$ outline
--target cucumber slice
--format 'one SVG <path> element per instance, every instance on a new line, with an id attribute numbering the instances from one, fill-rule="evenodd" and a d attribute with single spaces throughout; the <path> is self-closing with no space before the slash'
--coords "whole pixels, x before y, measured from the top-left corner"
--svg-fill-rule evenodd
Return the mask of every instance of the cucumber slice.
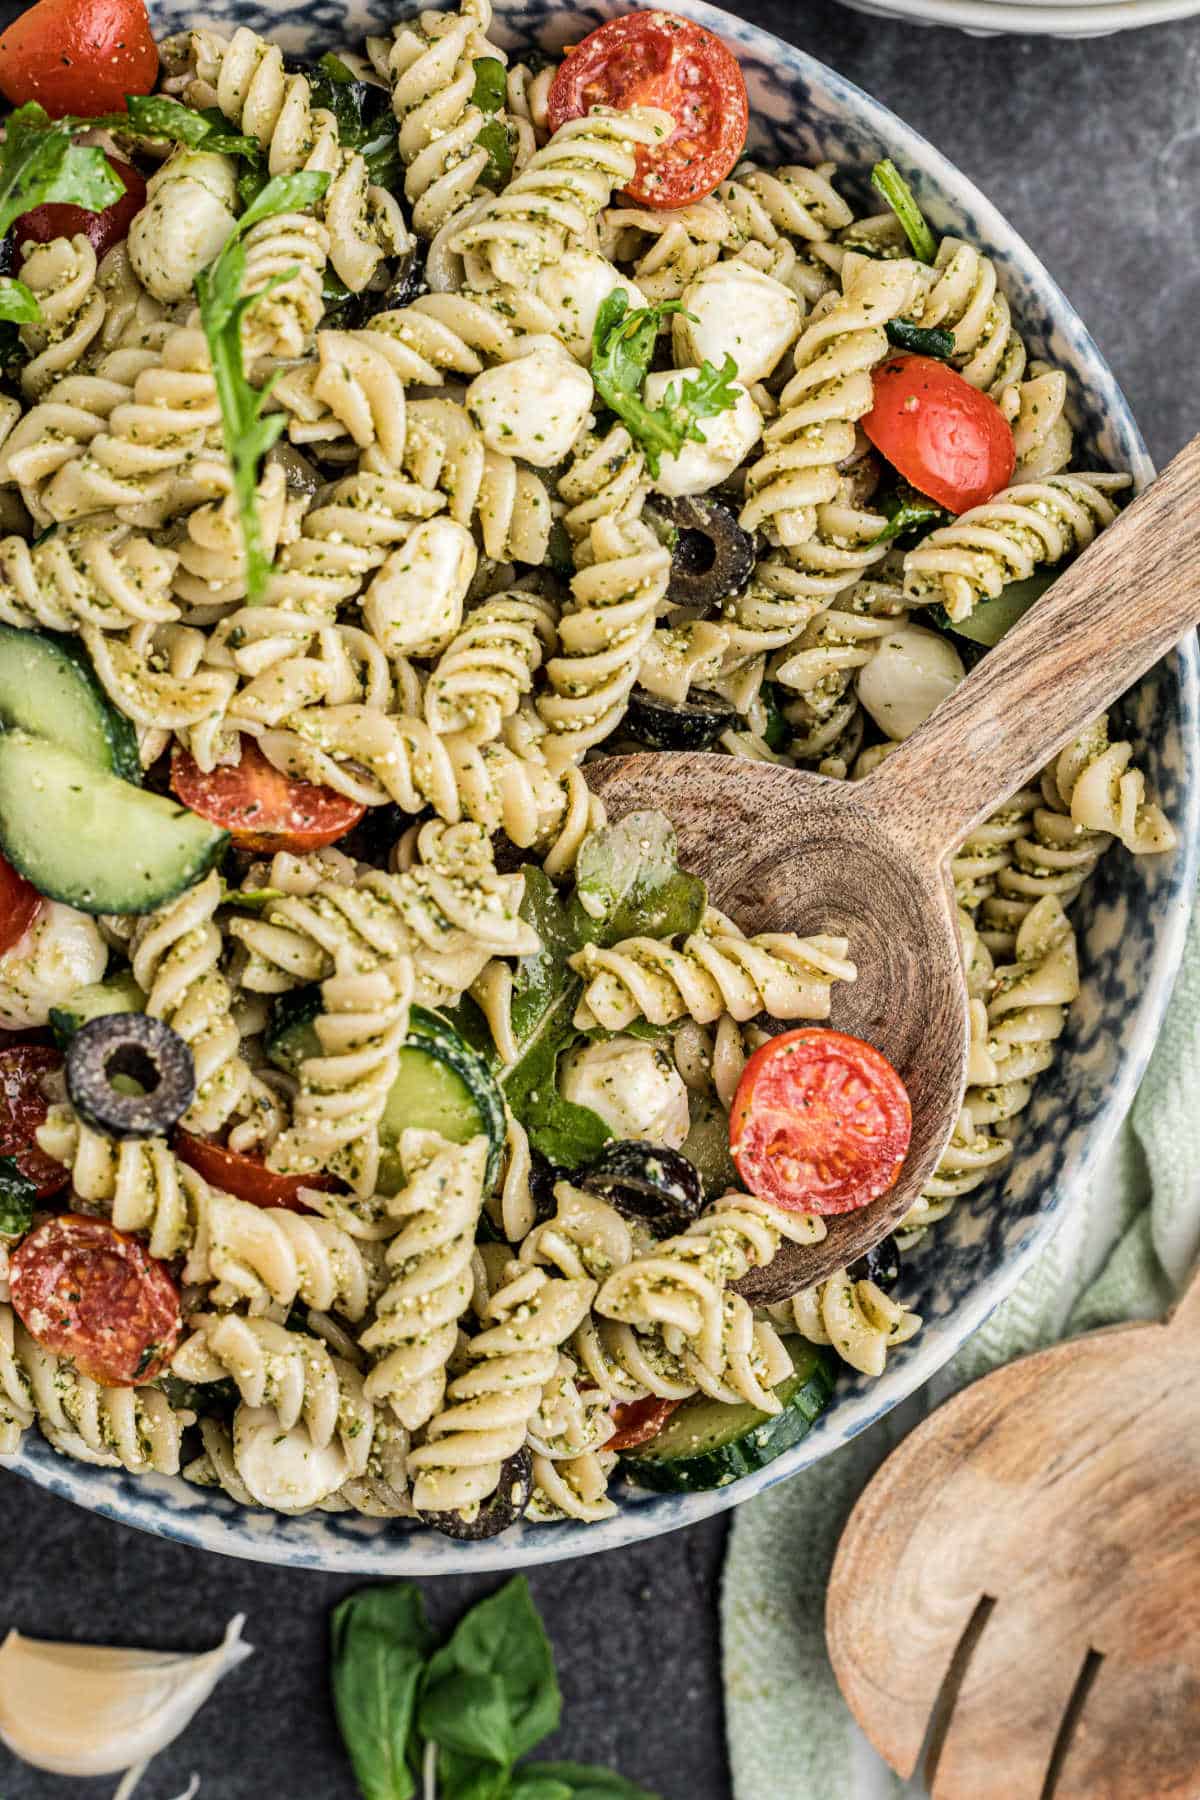
<path id="1" fill-rule="evenodd" d="M 834 1385 L 838 1362 L 831 1352 L 797 1338 L 786 1341 L 794 1371 L 775 1389 L 784 1409 L 777 1415 L 768 1415 L 749 1405 L 730 1406 L 700 1395 L 683 1403 L 667 1421 L 662 1430 L 642 1448 L 622 1456 L 621 1467 L 626 1476 L 637 1485 L 661 1491 L 705 1490 L 725 1485 L 767 1465 L 803 1438 L 827 1405 Z"/>
<path id="2" fill-rule="evenodd" d="M 142 774 L 136 736 L 131 722 L 110 703 L 80 642 L 64 635 L 0 626 L 0 728 L 22 730 L 68 749 L 93 766 L 138 784 Z"/>
<path id="3" fill-rule="evenodd" d="M 41 893 L 90 913 L 135 914 L 155 909 L 201 879 L 222 855 L 229 835 L 169 799 L 153 795 L 91 765 L 66 748 L 18 729 L 0 733 L 0 850 Z"/>
<path id="4" fill-rule="evenodd" d="M 69 1004 L 50 1009 L 49 1020 L 57 1044 L 64 1049 L 78 1030 L 94 1018 L 115 1014 L 144 1011 L 146 998 L 130 972 L 124 971 L 100 982 L 87 985 L 76 992 Z"/>
<path id="5" fill-rule="evenodd" d="M 1059 570 L 1034 574 L 1025 580 L 1008 584 L 998 596 L 979 605 L 966 620 L 949 625 L 954 634 L 989 648 L 994 647 L 1033 605 L 1052 584 Z"/>
<path id="6" fill-rule="evenodd" d="M 494 1184 L 505 1135 L 505 1106 L 488 1065 L 444 1019 L 422 1007 L 411 1008 L 408 1041 L 399 1054 L 398 1070 L 378 1126 L 381 1150 L 377 1188 L 382 1194 L 396 1193 L 405 1183 L 398 1149 L 401 1131 L 412 1126 L 435 1131 L 452 1143 L 464 1143 L 481 1132 L 489 1139 L 488 1186 Z M 319 988 L 311 985 L 281 997 L 275 1004 L 266 1036 L 267 1055 L 273 1064 L 294 1077 L 304 1059 L 322 1053 L 314 1022 L 322 1007 Z"/>

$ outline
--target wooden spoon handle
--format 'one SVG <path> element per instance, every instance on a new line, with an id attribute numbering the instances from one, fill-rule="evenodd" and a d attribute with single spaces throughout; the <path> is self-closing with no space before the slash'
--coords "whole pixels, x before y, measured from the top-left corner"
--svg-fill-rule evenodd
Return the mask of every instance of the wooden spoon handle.
<path id="1" fill-rule="evenodd" d="M 973 828 L 1042 767 L 1084 725 L 1113 702 L 1200 620 L 1200 440 L 1197 436 L 1175 458 L 1164 472 L 1073 564 L 920 729 L 865 782 L 865 795 L 937 860 L 957 847 Z"/>
<path id="2" fill-rule="evenodd" d="M 1189 1333 L 1194 1336 L 1200 1336 L 1200 1263 L 1199 1261 L 1188 1283 L 1170 1315 L 1169 1324 L 1172 1331 Z"/>

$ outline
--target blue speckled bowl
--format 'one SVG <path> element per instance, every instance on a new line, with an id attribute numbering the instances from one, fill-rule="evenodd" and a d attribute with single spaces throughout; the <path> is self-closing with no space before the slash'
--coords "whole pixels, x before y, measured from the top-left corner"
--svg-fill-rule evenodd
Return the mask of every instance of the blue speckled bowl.
<path id="1" fill-rule="evenodd" d="M 32 1432 L 10 1465 L 34 1482 L 107 1517 L 205 1549 L 292 1566 L 393 1575 L 508 1568 L 613 1548 L 697 1521 L 749 1498 L 828 1454 L 881 1417 L 934 1374 L 1000 1302 L 1050 1238 L 1058 1215 L 1093 1173 L 1132 1099 L 1162 1020 L 1182 950 L 1197 861 L 1197 653 L 1193 639 L 1156 668 L 1124 702 L 1122 725 L 1181 839 L 1172 856 L 1137 860 L 1117 852 L 1107 857 L 1074 911 L 1081 934 L 1083 986 L 1053 1069 L 1022 1119 L 1017 1148 L 1004 1179 L 969 1196 L 908 1262 L 905 1291 L 927 1322 L 915 1344 L 894 1356 L 881 1380 L 847 1379 L 810 1437 L 762 1471 L 717 1492 L 672 1496 L 629 1492 L 618 1516 L 598 1525 L 528 1526 L 477 1545 L 334 1514 L 287 1519 L 241 1509 L 223 1497 L 163 1478 L 136 1479 L 66 1461 Z M 996 259 L 1017 320 L 1035 350 L 1071 372 L 1080 448 L 1102 466 L 1131 470 L 1140 484 L 1152 474 L 1144 444 L 1119 388 L 1083 324 L 1029 249 L 975 188 L 914 131 L 835 72 L 771 35 L 697 0 L 671 0 L 677 8 L 726 38 L 740 57 L 751 92 L 753 145 L 775 160 L 835 159 L 860 179 L 882 153 L 899 162 L 935 227 L 968 237 Z M 296 5 L 230 1 L 207 15 L 225 30 L 244 22 L 294 47 L 345 44 L 350 30 L 385 29 L 391 10 L 382 0 L 347 10 L 332 0 Z M 497 34 L 512 46 L 537 42 L 549 50 L 574 40 L 625 5 L 609 0 L 583 9 L 501 0 Z M 187 0 L 164 0 L 155 10 L 159 29 L 176 30 L 197 22 Z"/>

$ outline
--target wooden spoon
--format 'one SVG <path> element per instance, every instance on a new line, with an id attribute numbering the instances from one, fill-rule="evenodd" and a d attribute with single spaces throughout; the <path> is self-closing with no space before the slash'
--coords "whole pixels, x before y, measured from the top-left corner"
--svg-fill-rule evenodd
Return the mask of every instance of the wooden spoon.
<path id="1" fill-rule="evenodd" d="M 1116 1328 L 1077 1339 L 1008 1365 L 949 1400 L 900 1445 L 863 1493 L 842 1536 L 832 1574 L 826 1613 L 829 1652 L 844 1698 L 878 1752 L 904 1777 L 913 1773 L 931 1720 L 926 1776 L 935 1800 L 1196 1800 L 1200 1779 L 1200 1273 L 1169 1323 Z"/>
<path id="2" fill-rule="evenodd" d="M 912 1206 L 944 1150 L 962 1105 L 968 1043 L 966 992 L 947 860 L 973 829 L 1160 658 L 1200 619 L 1200 436 L 1052 586 L 918 731 L 863 782 L 840 782 L 800 771 L 710 753 L 652 753 L 602 759 L 588 766 L 588 778 L 614 818 L 639 808 L 662 808 L 678 828 L 681 864 L 704 875 L 713 901 L 747 931 L 784 930 L 844 934 L 859 972 L 856 983 L 834 985 L 832 1025 L 870 1040 L 889 1057 L 907 1086 L 914 1118 L 910 1152 L 895 1188 L 867 1208 L 828 1220 L 829 1234 L 819 1246 L 784 1245 L 767 1270 L 754 1271 L 740 1287 L 754 1301 L 776 1301 L 847 1265 L 886 1235 Z"/>

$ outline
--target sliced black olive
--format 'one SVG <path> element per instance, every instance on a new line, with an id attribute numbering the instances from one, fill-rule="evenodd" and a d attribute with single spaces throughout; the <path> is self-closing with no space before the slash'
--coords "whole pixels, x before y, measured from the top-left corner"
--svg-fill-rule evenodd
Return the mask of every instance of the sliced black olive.
<path id="1" fill-rule="evenodd" d="M 695 688 L 682 703 L 666 701 L 636 686 L 630 697 L 625 723 L 630 733 L 640 742 L 652 748 L 674 750 L 703 750 L 711 748 L 725 731 L 734 727 L 738 718 L 736 708 L 718 694 Z"/>
<path id="2" fill-rule="evenodd" d="M 557 1182 L 567 1177 L 568 1171 L 552 1163 L 539 1149 L 530 1145 L 531 1167 L 529 1178 L 529 1190 L 535 1209 L 535 1223 L 541 1224 L 553 1217 L 558 1208 L 554 1190 Z"/>
<path id="3" fill-rule="evenodd" d="M 868 1250 L 864 1255 L 849 1266 L 847 1273 L 853 1281 L 868 1280 L 885 1292 L 895 1287 L 901 1272 L 901 1253 L 895 1237 L 888 1235 Z"/>
<path id="4" fill-rule="evenodd" d="M 415 240 L 412 245 L 398 261 L 387 286 L 376 296 L 374 292 L 365 292 L 359 299 L 368 305 L 367 316 L 407 306 L 425 290 L 425 269 L 424 246 Z"/>
<path id="5" fill-rule="evenodd" d="M 196 1091 L 194 1060 L 185 1042 L 160 1020 L 141 1013 L 100 1016 L 81 1027 L 74 1035 L 66 1057 L 66 1080 L 69 1097 L 78 1115 L 95 1130 L 116 1137 L 146 1137 L 166 1134 L 189 1108 Z"/>
<path id="6" fill-rule="evenodd" d="M 676 533 L 667 598 L 673 604 L 709 612 L 730 595 L 740 592 L 749 579 L 756 559 L 754 538 L 742 529 L 730 508 L 711 496 L 689 496 L 674 498 L 655 495 L 652 503 L 653 511 L 666 520 Z"/>
<path id="7" fill-rule="evenodd" d="M 599 1156 L 582 1174 L 575 1177 L 577 1185 L 604 1198 L 623 1216 L 647 1223 L 656 1237 L 668 1237 L 684 1229 L 700 1215 L 704 1202 L 701 1178 L 695 1167 L 678 1151 L 641 1141 L 620 1140 L 606 1144 Z"/>
<path id="8" fill-rule="evenodd" d="M 494 1493 L 469 1511 L 428 1511 L 417 1513 L 423 1523 L 452 1538 L 471 1541 L 494 1537 L 516 1523 L 526 1512 L 532 1495 L 533 1481 L 532 1456 L 528 1447 L 523 1447 L 502 1463 L 499 1482 Z"/>
<path id="9" fill-rule="evenodd" d="M 322 477 L 314 465 L 301 452 L 287 441 L 276 442 L 268 453 L 266 460 L 268 464 L 280 466 L 284 472 L 286 485 L 289 495 L 311 499 L 322 484 Z"/>

